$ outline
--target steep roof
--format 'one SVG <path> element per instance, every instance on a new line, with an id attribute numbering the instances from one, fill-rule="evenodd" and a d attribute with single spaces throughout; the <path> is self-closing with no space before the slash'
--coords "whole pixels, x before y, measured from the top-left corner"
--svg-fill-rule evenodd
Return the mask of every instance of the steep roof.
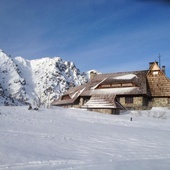
<path id="1" fill-rule="evenodd" d="M 90 97 L 96 95 L 105 95 L 103 96 L 111 95 L 113 96 L 118 95 L 131 94 L 135 95 L 140 94 L 144 95 L 147 94 L 147 87 L 146 74 L 148 73 L 148 69 L 143 71 L 121 72 L 117 73 L 103 74 L 99 74 L 97 75 L 87 83 L 87 84 L 71 88 L 64 94 L 64 96 L 68 96 L 67 98 L 63 100 L 62 97 L 59 99 L 53 102 L 53 105 L 61 105 L 74 103 L 76 99 L 80 96 L 88 96 Z M 109 88 L 100 88 L 101 86 L 103 87 L 109 84 L 112 86 Z M 130 87 L 129 83 L 131 83 Z M 116 86 L 119 85 L 118 87 Z"/>
<path id="2" fill-rule="evenodd" d="M 57 100 L 56 100 L 51 104 L 54 105 L 60 105 L 73 104 L 76 100 L 81 94 L 85 89 L 86 88 L 83 84 L 82 86 L 78 86 L 70 89 L 62 96 Z"/>
<path id="3" fill-rule="evenodd" d="M 159 97 L 170 97 L 170 79 L 166 77 L 165 73 L 161 70 L 157 63 L 158 62 L 154 62 L 150 67 L 150 68 L 147 74 L 147 78 L 150 92 L 152 96 Z"/>
<path id="4" fill-rule="evenodd" d="M 109 94 L 107 93 L 118 94 L 129 94 L 127 93 L 134 94 L 147 94 L 147 86 L 146 75 L 148 71 L 149 70 L 146 70 L 142 71 L 124 72 L 105 74 L 99 74 L 94 77 L 87 85 L 86 83 L 86 90 L 80 95 L 91 95 L 96 93 L 97 92 L 99 94 L 101 90 L 102 95 L 104 93 Z M 106 88 L 109 90 L 104 89 L 100 89 L 99 86 L 102 85 L 112 84 L 112 87 L 115 85 L 113 84 L 127 84 L 129 83 L 133 83 L 134 85 L 133 87 L 129 87 L 125 85 L 125 86 L 111 88 Z"/>

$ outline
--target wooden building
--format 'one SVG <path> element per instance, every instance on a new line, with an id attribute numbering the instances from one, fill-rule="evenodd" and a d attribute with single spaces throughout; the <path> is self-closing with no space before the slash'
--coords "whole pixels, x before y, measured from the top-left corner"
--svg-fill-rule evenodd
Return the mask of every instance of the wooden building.
<path id="1" fill-rule="evenodd" d="M 118 114 L 121 109 L 149 109 L 154 106 L 170 106 L 170 80 L 166 77 L 165 72 L 165 67 L 161 68 L 159 67 L 157 62 L 151 62 L 148 70 L 125 72 L 114 73 L 106 74 L 98 74 L 92 73 L 90 81 L 87 84 L 71 88 L 63 95 L 58 99 L 53 102 L 52 105 L 57 106 L 82 108 L 103 113 Z"/>

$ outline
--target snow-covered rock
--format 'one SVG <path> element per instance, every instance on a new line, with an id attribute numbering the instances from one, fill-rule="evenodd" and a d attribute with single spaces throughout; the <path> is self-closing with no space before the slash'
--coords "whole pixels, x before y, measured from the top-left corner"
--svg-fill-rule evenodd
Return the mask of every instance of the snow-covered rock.
<path id="1" fill-rule="evenodd" d="M 20 103 L 30 103 L 43 104 L 51 102 L 54 98 L 58 98 L 62 94 L 70 87 L 84 84 L 88 81 L 88 77 L 86 73 L 81 73 L 79 69 L 75 66 L 74 62 L 64 61 L 59 57 L 49 58 L 50 57 L 33 60 L 27 60 L 21 57 L 10 58 L 11 56 L 2 51 L 4 50 L 0 50 L 0 94 L 1 98 L 13 99 L 12 104 L 9 100 L 6 104 L 14 105 L 20 101 Z M 0 105 L 3 105 L 3 103 L 1 99 Z"/>

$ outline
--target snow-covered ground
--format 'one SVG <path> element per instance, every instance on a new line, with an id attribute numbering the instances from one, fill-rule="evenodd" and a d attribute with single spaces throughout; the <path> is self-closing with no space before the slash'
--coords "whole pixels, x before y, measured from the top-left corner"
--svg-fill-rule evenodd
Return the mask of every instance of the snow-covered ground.
<path id="1" fill-rule="evenodd" d="M 121 115 L 109 115 L 73 109 L 55 108 L 49 109 L 41 108 L 37 111 L 27 109 L 24 105 L 23 107 L 0 107 L 0 170 L 10 169 L 11 170 L 41 170 L 71 169 L 80 170 L 149 170 L 170 170 L 170 110 L 167 108 L 155 108 L 149 112 L 147 111 L 132 111 L 126 112 Z M 132 116 L 132 121 L 129 120 Z"/>

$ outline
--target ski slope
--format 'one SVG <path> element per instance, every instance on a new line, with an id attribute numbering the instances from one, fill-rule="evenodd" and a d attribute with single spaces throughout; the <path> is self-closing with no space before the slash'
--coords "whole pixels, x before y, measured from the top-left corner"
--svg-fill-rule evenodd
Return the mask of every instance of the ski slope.
<path id="1" fill-rule="evenodd" d="M 29 110 L 25 106 L 17 107 L 8 107 L 2 106 L 0 109 L 0 170 L 52 170 L 63 170 L 67 169 L 84 170 L 169 170 L 170 168 L 170 109 L 156 108 L 149 112 L 147 111 L 139 111 L 126 112 L 121 115 L 109 115 L 81 110 L 60 108 L 56 107 L 51 109 L 41 108 L 37 111 Z M 162 115 L 159 119 L 155 118 L 158 113 Z M 132 116 L 133 120 L 129 121 Z"/>

